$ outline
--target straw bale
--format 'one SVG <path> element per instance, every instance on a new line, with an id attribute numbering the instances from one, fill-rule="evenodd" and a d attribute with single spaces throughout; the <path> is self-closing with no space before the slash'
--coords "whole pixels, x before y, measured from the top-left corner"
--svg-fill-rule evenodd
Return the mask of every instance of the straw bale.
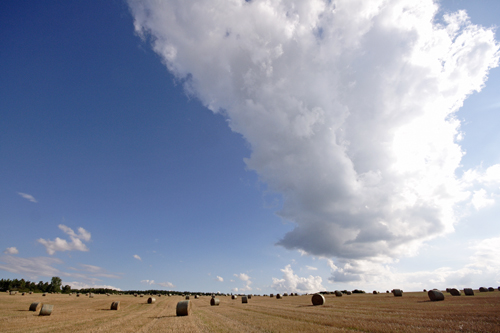
<path id="1" fill-rule="evenodd" d="M 50 316 L 53 310 L 53 307 L 55 306 L 48 304 L 43 304 L 39 314 L 39 316 Z"/>
<path id="2" fill-rule="evenodd" d="M 441 291 L 435 290 L 431 290 L 429 291 L 428 292 L 428 296 L 431 301 L 440 301 L 444 300 L 444 295 Z"/>
<path id="3" fill-rule="evenodd" d="M 313 305 L 324 305 L 325 303 L 325 299 L 323 295 L 318 293 L 317 293 L 313 295 L 311 299 Z"/>
<path id="4" fill-rule="evenodd" d="M 186 316 L 190 314 L 191 312 L 191 308 L 192 306 L 190 300 L 185 300 L 177 303 L 176 310 L 176 315 L 179 316 Z"/>

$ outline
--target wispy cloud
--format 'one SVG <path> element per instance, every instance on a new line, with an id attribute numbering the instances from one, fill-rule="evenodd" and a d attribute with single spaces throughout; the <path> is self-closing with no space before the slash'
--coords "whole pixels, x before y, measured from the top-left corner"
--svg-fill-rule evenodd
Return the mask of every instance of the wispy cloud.
<path id="1" fill-rule="evenodd" d="M 222 277 L 218 276 L 213 280 L 215 280 L 221 282 L 225 281 L 224 280 Z"/>
<path id="2" fill-rule="evenodd" d="M 3 252 L 6 254 L 18 254 L 19 252 L 17 248 L 15 247 L 9 247 Z"/>
<path id="3" fill-rule="evenodd" d="M 137 259 L 138 260 L 142 261 L 141 257 L 139 255 L 135 254 L 134 256 L 133 254 L 133 258 Z"/>
<path id="4" fill-rule="evenodd" d="M 305 267 L 309 270 L 314 270 L 314 271 L 318 270 L 318 268 L 310 266 L 305 265 L 307 266 Z"/>
<path id="5" fill-rule="evenodd" d="M 70 236 L 71 242 L 68 242 L 67 240 L 56 237 L 54 241 L 42 239 L 43 238 L 38 239 L 38 242 L 45 246 L 47 253 L 51 255 L 58 251 L 88 251 L 87 246 L 81 241 L 83 240 L 87 242 L 91 240 L 91 234 L 81 227 L 78 229 L 79 233 L 77 234 L 70 228 L 60 223 L 59 227 L 63 232 Z"/>
<path id="6" fill-rule="evenodd" d="M 157 285 L 162 287 L 165 288 L 173 288 L 176 286 L 170 282 L 160 282 L 158 283 L 153 280 L 141 280 L 141 283 L 151 286 L 153 285 Z"/>
<path id="7" fill-rule="evenodd" d="M 32 195 L 20 192 L 18 192 L 19 195 L 28 200 L 34 203 L 37 203 L 37 201 Z"/>

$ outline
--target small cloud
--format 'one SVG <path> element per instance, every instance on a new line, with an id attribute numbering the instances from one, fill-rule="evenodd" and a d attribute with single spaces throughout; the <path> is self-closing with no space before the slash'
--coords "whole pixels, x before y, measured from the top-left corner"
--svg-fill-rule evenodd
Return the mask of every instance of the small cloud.
<path id="1" fill-rule="evenodd" d="M 306 268 L 309 270 L 314 270 L 314 271 L 318 270 L 318 268 L 306 265 Z"/>
<path id="2" fill-rule="evenodd" d="M 139 255 L 135 254 L 134 256 L 133 254 L 133 258 L 137 259 L 138 260 L 142 261 L 141 257 Z"/>
<path id="3" fill-rule="evenodd" d="M 235 274 L 233 275 L 237 277 L 243 281 L 247 281 L 251 278 L 247 275 L 248 274 L 242 273 L 238 274 Z"/>
<path id="4" fill-rule="evenodd" d="M 239 289 L 236 287 L 234 288 L 232 288 L 233 293 L 234 292 L 238 292 Z"/>
<path id="5" fill-rule="evenodd" d="M 218 276 L 213 280 L 215 280 L 221 282 L 225 281 L 224 280 L 222 277 Z"/>
<path id="6" fill-rule="evenodd" d="M 19 252 L 16 247 L 11 247 L 7 248 L 4 252 L 6 254 L 18 254 Z"/>
<path id="7" fill-rule="evenodd" d="M 85 244 L 81 241 L 83 240 L 88 242 L 91 238 L 91 233 L 80 227 L 77 234 L 70 228 L 62 224 L 61 223 L 58 227 L 65 233 L 70 236 L 71 242 L 68 242 L 67 240 L 56 237 L 54 241 L 42 239 L 43 238 L 38 239 L 38 242 L 45 246 L 48 254 L 52 255 L 58 251 L 74 251 L 72 250 L 81 251 L 89 251 Z"/>
<path id="8" fill-rule="evenodd" d="M 32 195 L 20 192 L 17 192 L 19 195 L 28 200 L 34 203 L 37 203 L 37 201 Z"/>
<path id="9" fill-rule="evenodd" d="M 141 280 L 141 283 L 150 285 L 154 284 L 154 280 Z"/>
<path id="10" fill-rule="evenodd" d="M 169 282 L 160 282 L 162 283 L 158 283 L 156 284 L 165 288 L 174 288 L 175 286 L 175 285 Z"/>

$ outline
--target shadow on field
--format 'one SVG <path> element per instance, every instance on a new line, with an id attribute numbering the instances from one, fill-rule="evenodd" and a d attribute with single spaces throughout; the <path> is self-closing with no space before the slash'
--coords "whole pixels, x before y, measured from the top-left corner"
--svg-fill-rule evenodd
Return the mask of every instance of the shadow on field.
<path id="1" fill-rule="evenodd" d="M 15 311 L 22 312 L 29 312 L 29 310 L 17 310 Z"/>
<path id="2" fill-rule="evenodd" d="M 165 316 L 161 316 L 149 317 L 147 318 L 154 319 L 161 319 L 166 318 L 177 317 L 177 315 L 167 315 Z"/>

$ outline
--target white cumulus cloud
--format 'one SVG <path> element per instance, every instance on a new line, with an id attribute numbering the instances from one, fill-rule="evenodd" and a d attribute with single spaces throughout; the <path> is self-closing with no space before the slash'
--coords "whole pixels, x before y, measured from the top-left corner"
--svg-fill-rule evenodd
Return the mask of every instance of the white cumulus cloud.
<path id="1" fill-rule="evenodd" d="M 3 252 L 6 254 L 18 254 L 19 252 L 17 248 L 15 247 L 9 247 Z"/>
<path id="2" fill-rule="evenodd" d="M 223 282 L 224 280 L 222 277 L 218 276 L 215 278 L 216 281 Z"/>
<path id="3" fill-rule="evenodd" d="M 498 65 L 499 49 L 493 30 L 472 24 L 464 10 L 437 18 L 438 6 L 433 0 L 312 1 L 184 1 L 128 0 L 137 33 L 150 42 L 170 71 L 183 82 L 187 93 L 198 98 L 213 112 L 223 112 L 232 130 L 241 134 L 250 144 L 253 153 L 244 161 L 272 190 L 282 194 L 284 201 L 279 215 L 295 224 L 295 229 L 288 232 L 277 244 L 313 255 L 348 260 L 356 268 L 344 270 L 346 279 L 370 268 L 366 261 L 380 262 L 415 253 L 422 242 L 451 231 L 457 220 L 456 206 L 473 197 L 467 184 L 455 174 L 464 153 L 458 142 L 461 137 L 460 122 L 454 115 L 468 96 L 484 87 L 489 70 Z M 489 203 L 476 197 L 476 206 Z"/>
<path id="4" fill-rule="evenodd" d="M 283 272 L 283 279 L 276 278 L 272 278 L 273 283 L 272 283 L 271 287 L 276 290 L 282 292 L 290 292 L 311 293 L 320 291 L 325 289 L 322 284 L 322 278 L 319 276 L 314 276 L 310 275 L 307 277 L 300 277 L 294 273 L 292 268 L 290 264 L 283 269 L 280 270 Z"/>
<path id="5" fill-rule="evenodd" d="M 133 258 L 137 259 L 138 260 L 142 261 L 141 257 L 139 255 L 135 254 L 134 256 L 133 254 Z"/>
<path id="6" fill-rule="evenodd" d="M 70 228 L 62 224 L 61 223 L 58 227 L 65 233 L 70 236 L 71 241 L 69 243 L 67 240 L 56 237 L 54 241 L 42 239 L 43 238 L 38 239 L 38 242 L 44 245 L 48 254 L 52 255 L 58 251 L 88 251 L 87 247 L 82 241 L 82 240 L 87 242 L 90 241 L 91 235 L 90 233 L 81 227 L 78 229 L 79 233 L 77 234 Z"/>

